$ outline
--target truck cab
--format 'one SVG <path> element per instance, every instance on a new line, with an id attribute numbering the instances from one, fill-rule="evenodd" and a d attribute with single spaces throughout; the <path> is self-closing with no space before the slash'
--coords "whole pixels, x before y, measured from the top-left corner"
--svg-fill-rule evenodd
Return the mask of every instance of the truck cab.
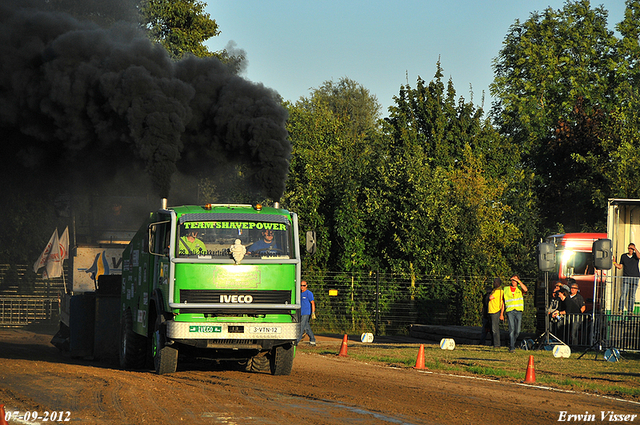
<path id="1" fill-rule="evenodd" d="M 564 234 L 555 234 L 547 237 L 546 242 L 555 244 L 556 260 L 556 268 L 550 277 L 552 282 L 559 282 L 566 284 L 568 278 L 573 278 L 578 284 L 580 293 L 584 298 L 586 306 L 586 311 L 591 311 L 593 307 L 594 293 L 594 285 L 597 274 L 594 266 L 592 250 L 593 242 L 599 239 L 607 239 L 607 233 L 566 233 Z"/>
<path id="2" fill-rule="evenodd" d="M 179 353 L 194 354 L 220 360 L 239 360 L 248 370 L 270 372 L 276 375 L 290 374 L 300 329 L 300 285 L 301 265 L 297 215 L 284 209 L 254 205 L 207 204 L 196 206 L 165 207 L 151 214 L 123 253 L 120 364 L 127 369 L 141 367 L 146 360 L 152 359 L 157 374 L 171 373 L 176 371 Z"/>

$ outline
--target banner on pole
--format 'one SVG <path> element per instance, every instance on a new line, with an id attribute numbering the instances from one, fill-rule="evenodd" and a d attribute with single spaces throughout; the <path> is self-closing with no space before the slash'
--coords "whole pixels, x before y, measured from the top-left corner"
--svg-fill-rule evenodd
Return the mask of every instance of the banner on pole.
<path id="1" fill-rule="evenodd" d="M 54 278 L 62 276 L 63 272 L 63 260 L 69 258 L 68 253 L 69 239 L 68 228 L 67 226 L 61 238 L 58 237 L 57 227 L 54 231 L 47 245 L 37 261 L 34 265 L 34 272 L 37 273 L 40 268 L 45 267 L 43 274 L 43 278 L 46 279 Z"/>
<path id="2" fill-rule="evenodd" d="M 50 253 L 55 241 L 55 246 L 59 246 L 57 229 L 56 227 L 51 237 L 44 250 L 34 265 L 34 272 L 37 273 L 39 269 L 45 266 Z"/>

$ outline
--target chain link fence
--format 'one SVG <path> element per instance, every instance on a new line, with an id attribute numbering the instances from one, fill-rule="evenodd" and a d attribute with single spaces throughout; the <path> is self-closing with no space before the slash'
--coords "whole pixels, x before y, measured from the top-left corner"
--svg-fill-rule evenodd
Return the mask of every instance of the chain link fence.
<path id="1" fill-rule="evenodd" d="M 317 316 L 312 328 L 319 332 L 344 333 L 356 333 L 371 332 L 377 335 L 400 335 L 408 333 L 408 327 L 413 324 L 481 326 L 482 296 L 486 287 L 493 281 L 493 277 L 473 276 L 421 276 L 373 272 L 349 274 L 325 271 L 305 271 L 302 277 L 308 282 L 316 300 Z M 36 320 L 57 320 L 58 295 L 64 292 L 64 282 L 69 279 L 67 267 L 65 278 L 44 280 L 33 273 L 29 266 L 0 265 L 0 305 L 4 307 L 0 317 L 0 324 L 22 324 Z M 525 299 L 525 311 L 523 319 L 523 332 L 534 332 L 536 325 L 533 303 L 534 297 L 527 295 Z M 534 282 L 524 281 L 533 293 Z"/>
<path id="2" fill-rule="evenodd" d="M 482 295 L 494 277 L 468 277 L 460 276 L 418 277 L 408 274 L 369 273 L 349 274 L 321 271 L 307 271 L 301 276 L 307 281 L 316 301 L 316 312 L 317 318 L 312 325 L 315 332 L 347 333 L 358 333 L 371 332 L 377 335 L 398 335 L 407 334 L 410 324 L 448 325 L 481 326 L 482 302 Z M 536 320 L 535 297 L 527 295 L 525 299 L 525 311 L 523 315 L 523 332 L 536 332 Z M 535 281 L 524 281 L 532 293 L 536 287 Z"/>

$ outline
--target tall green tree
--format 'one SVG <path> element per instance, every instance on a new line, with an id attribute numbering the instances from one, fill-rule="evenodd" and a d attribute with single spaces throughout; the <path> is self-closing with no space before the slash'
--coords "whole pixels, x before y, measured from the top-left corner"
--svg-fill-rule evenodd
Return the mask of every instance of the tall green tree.
<path id="1" fill-rule="evenodd" d="M 615 103 L 612 108 L 598 115 L 596 119 L 589 122 L 590 126 L 597 126 L 593 134 L 597 135 L 601 149 L 574 153 L 573 158 L 584 167 L 590 168 L 592 174 L 599 175 L 604 182 L 602 186 L 593 188 L 592 197 L 596 205 L 606 206 L 607 197 L 632 198 L 640 198 L 640 185 L 636 184 L 634 176 L 640 174 L 640 154 L 637 148 L 640 142 L 640 0 L 627 0 L 624 18 L 616 27 L 622 36 L 617 42 L 615 61 L 616 69 L 615 78 L 612 82 L 615 92 Z"/>
<path id="2" fill-rule="evenodd" d="M 508 220 L 510 208 L 505 202 L 505 194 L 508 188 L 504 181 L 519 159 L 516 154 L 482 117 L 482 111 L 462 99 L 456 100 L 456 92 L 450 80 L 446 88 L 442 80 L 442 71 L 439 62 L 434 80 L 427 84 L 420 78 L 415 88 L 403 85 L 386 122 L 385 132 L 390 139 L 390 157 L 379 166 L 383 184 L 381 192 L 385 199 L 382 213 L 388 220 L 385 242 L 380 248 L 388 265 L 398 271 L 415 271 L 428 274 L 479 275 L 503 273 L 511 268 L 506 252 L 517 243 L 519 236 L 518 227 Z"/>
<path id="3" fill-rule="evenodd" d="M 148 33 L 152 40 L 164 46 L 171 56 L 177 59 L 181 58 L 186 54 L 192 54 L 198 57 L 214 56 L 215 54 L 209 51 L 204 44 L 206 40 L 219 34 L 218 24 L 204 10 L 206 4 L 198 0 L 142 0 L 140 3 L 141 23 L 143 27 Z"/>
<path id="4" fill-rule="evenodd" d="M 337 271 L 354 271 L 371 270 L 376 265 L 375 256 L 367 243 L 371 230 L 367 206 L 373 193 L 371 186 L 374 159 L 379 154 L 375 144 L 379 141 L 378 115 L 380 108 L 376 98 L 366 89 L 352 80 L 344 78 L 337 82 L 329 81 L 313 91 L 309 97 L 288 105 L 290 114 L 288 128 L 293 145 L 292 157 L 287 190 L 284 197 L 285 204 L 299 213 L 305 225 L 313 228 L 317 231 L 318 253 L 307 260 L 306 268 L 327 268 Z"/>
<path id="5" fill-rule="evenodd" d="M 605 183 L 601 171 L 578 159 L 602 155 L 601 139 L 611 137 L 603 133 L 606 119 L 617 103 L 618 68 L 620 59 L 615 36 L 607 26 L 607 11 L 602 7 L 592 8 L 588 0 L 566 1 L 561 10 L 549 8 L 541 12 L 535 12 L 523 23 L 517 21 L 511 26 L 500 51 L 494 62 L 495 79 L 490 89 L 496 101 L 491 112 L 502 135 L 510 137 L 521 150 L 525 170 L 535 176 L 535 190 L 539 203 L 539 210 L 544 212 L 542 227 L 551 230 L 561 227 L 569 231 L 577 231 L 601 227 L 604 219 L 604 207 L 591 195 L 600 190 Z"/>

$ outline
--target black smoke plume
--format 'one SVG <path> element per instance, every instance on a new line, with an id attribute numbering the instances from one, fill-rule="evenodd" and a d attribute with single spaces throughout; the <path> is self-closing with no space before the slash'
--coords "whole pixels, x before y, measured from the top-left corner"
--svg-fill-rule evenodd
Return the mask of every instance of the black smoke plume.
<path id="1" fill-rule="evenodd" d="M 189 57 L 178 62 L 172 61 L 162 47 L 153 44 L 131 23 L 119 22 L 105 29 L 91 22 L 82 22 L 67 14 L 16 5 L 24 3 L 4 0 L 0 8 L 0 127 L 2 138 L 0 151 L 5 175 L 23 175 L 47 185 L 58 179 L 60 184 L 71 181 L 85 183 L 142 170 L 152 179 L 159 196 L 168 196 L 173 174 L 198 176 L 217 175 L 229 164 L 238 164 L 249 173 L 248 179 L 265 196 L 275 200 L 282 196 L 288 170 L 291 147 L 285 127 L 288 112 L 280 105 L 278 94 L 262 85 L 243 80 L 217 59 Z"/>

